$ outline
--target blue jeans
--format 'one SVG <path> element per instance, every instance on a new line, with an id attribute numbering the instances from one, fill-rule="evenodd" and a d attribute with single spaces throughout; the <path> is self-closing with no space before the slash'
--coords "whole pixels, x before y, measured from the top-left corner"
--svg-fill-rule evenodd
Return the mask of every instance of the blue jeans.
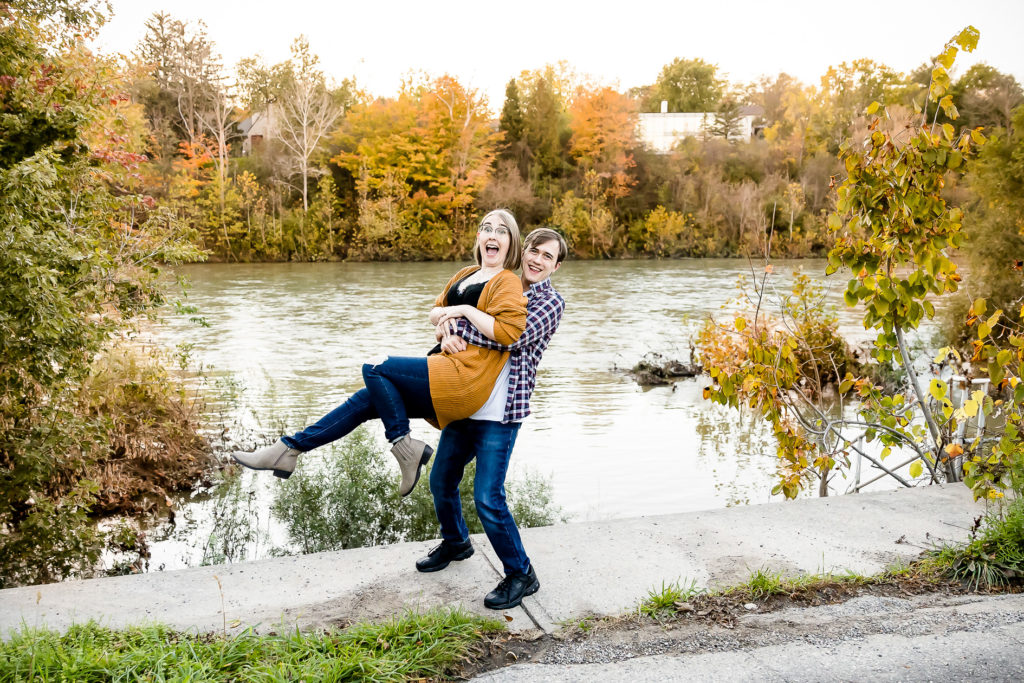
<path id="1" fill-rule="evenodd" d="M 507 506 L 504 483 L 511 455 L 521 424 L 465 419 L 450 423 L 442 432 L 430 474 L 430 487 L 443 540 L 453 543 L 462 543 L 468 540 L 469 534 L 462 512 L 459 489 L 466 465 L 475 457 L 477 461 L 474 485 L 474 499 L 477 511 L 491 545 L 502 563 L 506 575 L 528 572 L 530 561 L 523 547 L 516 524 Z"/>
<path id="2" fill-rule="evenodd" d="M 343 403 L 302 431 L 280 438 L 289 447 L 305 452 L 341 438 L 366 421 L 379 417 L 384 424 L 386 439 L 393 441 L 411 432 L 409 418 L 434 418 L 435 414 L 430 394 L 426 357 L 390 357 L 380 364 L 365 364 L 362 369 L 366 387 L 353 394 Z"/>

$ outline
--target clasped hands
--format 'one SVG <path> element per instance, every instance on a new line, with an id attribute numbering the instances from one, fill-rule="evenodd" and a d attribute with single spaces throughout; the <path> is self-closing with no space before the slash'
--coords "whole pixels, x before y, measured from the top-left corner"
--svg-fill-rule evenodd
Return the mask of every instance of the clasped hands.
<path id="1" fill-rule="evenodd" d="M 442 351 L 449 353 L 457 353 L 463 351 L 467 348 L 467 343 L 457 333 L 456 319 L 465 317 L 461 306 L 450 306 L 446 307 L 436 307 L 431 310 L 429 317 L 430 321 L 435 327 L 435 338 L 440 344 Z"/>

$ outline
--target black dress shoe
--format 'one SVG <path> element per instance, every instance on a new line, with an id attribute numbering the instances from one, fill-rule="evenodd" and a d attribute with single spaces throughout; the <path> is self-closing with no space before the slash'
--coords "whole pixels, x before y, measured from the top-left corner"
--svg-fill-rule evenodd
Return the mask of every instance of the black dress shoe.
<path id="1" fill-rule="evenodd" d="M 536 593 L 539 589 L 539 582 L 532 565 L 526 574 L 512 574 L 507 576 L 498 584 L 496 588 L 485 597 L 484 603 L 487 608 L 498 610 L 510 609 L 520 604 L 523 597 Z"/>
<path id="2" fill-rule="evenodd" d="M 465 543 L 457 544 L 444 541 L 429 552 L 427 556 L 416 561 L 416 569 L 421 572 L 432 572 L 441 570 L 447 567 L 451 561 L 460 561 L 468 558 L 474 554 L 474 550 L 470 541 L 468 539 Z"/>

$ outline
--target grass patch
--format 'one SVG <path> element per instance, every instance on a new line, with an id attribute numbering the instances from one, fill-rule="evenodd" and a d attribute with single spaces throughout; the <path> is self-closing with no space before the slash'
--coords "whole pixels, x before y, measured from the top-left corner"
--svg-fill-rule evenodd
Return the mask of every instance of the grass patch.
<path id="1" fill-rule="evenodd" d="M 874 576 L 867 576 L 853 572 L 838 573 L 826 572 L 788 576 L 764 567 L 754 570 L 745 582 L 735 585 L 711 590 L 699 589 L 693 580 L 684 588 L 680 583 L 663 584 L 660 590 L 652 590 L 640 604 L 637 613 L 658 620 L 691 614 L 708 621 L 728 625 L 735 624 L 737 615 L 752 609 L 749 603 L 754 603 L 760 611 L 770 611 L 786 606 L 810 606 L 840 602 L 855 596 L 864 588 L 903 594 L 928 592 L 950 586 L 949 580 L 937 563 L 927 558 L 913 562 L 897 564 Z"/>
<path id="2" fill-rule="evenodd" d="M 1002 513 L 991 513 L 971 531 L 971 539 L 965 544 L 945 546 L 927 555 L 939 569 L 954 579 L 968 585 L 972 590 L 998 588 L 1024 584 L 1024 498 L 1017 497 L 1005 507 Z"/>
<path id="3" fill-rule="evenodd" d="M 684 580 L 667 583 L 663 582 L 660 589 L 652 589 L 641 603 L 638 610 L 641 614 L 655 618 L 675 613 L 681 605 L 705 591 L 697 587 L 696 580 L 691 580 L 687 585 Z"/>
<path id="4" fill-rule="evenodd" d="M 30 629 L 16 631 L 7 642 L 0 643 L 0 680 L 62 680 L 85 681 L 186 680 L 221 681 L 250 680 L 282 681 L 315 680 L 399 681 L 419 678 L 440 679 L 457 674 L 462 664 L 475 655 L 488 636 L 504 630 L 502 623 L 458 610 L 433 610 L 421 613 L 408 613 L 381 623 L 355 625 L 345 629 L 283 635 L 257 635 L 250 630 L 234 636 L 183 633 L 158 625 L 117 631 L 92 624 L 74 626 L 64 635 L 53 631 Z"/>

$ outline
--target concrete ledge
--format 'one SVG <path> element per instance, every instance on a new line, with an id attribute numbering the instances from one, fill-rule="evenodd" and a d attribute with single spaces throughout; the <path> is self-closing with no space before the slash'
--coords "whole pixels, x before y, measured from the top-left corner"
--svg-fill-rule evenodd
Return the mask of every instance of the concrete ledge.
<path id="1" fill-rule="evenodd" d="M 753 570 L 763 567 L 788 573 L 852 570 L 864 574 L 876 573 L 895 561 L 913 559 L 923 548 L 966 538 L 971 524 L 985 510 L 961 484 L 739 507 L 702 512 L 523 529 L 523 540 L 541 580 L 541 591 L 507 614 L 511 631 L 555 630 L 559 623 L 592 615 L 617 615 L 634 608 L 649 590 L 678 579 L 695 580 L 699 587 L 730 585 L 745 580 Z M 408 543 L 190 569 L 0 590 L 0 635 L 24 625 L 59 629 L 92 619 L 112 627 L 157 622 L 181 629 L 220 631 L 227 620 L 229 633 L 251 625 L 262 631 L 298 627 L 304 629 L 386 618 L 407 609 L 422 609 L 440 605 L 458 606 L 482 614 L 496 614 L 483 607 L 482 598 L 500 579 L 500 564 L 483 535 L 473 537 L 478 554 L 437 573 L 421 574 L 412 565 L 437 542 Z"/>

